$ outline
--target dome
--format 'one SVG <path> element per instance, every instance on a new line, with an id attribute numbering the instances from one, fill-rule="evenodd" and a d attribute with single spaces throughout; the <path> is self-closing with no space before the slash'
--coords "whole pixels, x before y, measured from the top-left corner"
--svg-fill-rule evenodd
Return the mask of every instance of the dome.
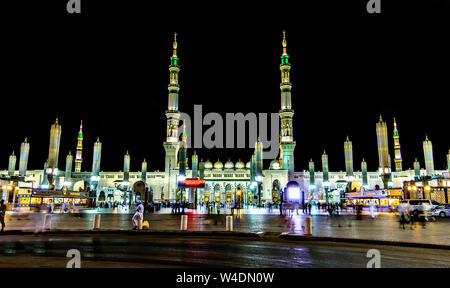
<path id="1" fill-rule="evenodd" d="M 240 161 L 236 162 L 235 167 L 237 169 L 245 169 L 245 165 L 240 159 L 238 160 Z"/>
<path id="2" fill-rule="evenodd" d="M 204 164 L 204 168 L 207 169 L 212 169 L 213 167 L 212 161 L 211 163 L 208 159 Z"/>
<path id="3" fill-rule="evenodd" d="M 223 169 L 223 163 L 218 160 L 218 161 L 214 163 L 214 169 L 217 170 L 215 169 L 219 170 Z"/>
<path id="4" fill-rule="evenodd" d="M 225 163 L 224 168 L 227 169 L 234 169 L 234 164 L 230 159 Z"/>
<path id="5" fill-rule="evenodd" d="M 251 167 L 251 162 L 250 161 L 246 163 L 246 169 L 250 169 Z"/>
<path id="6" fill-rule="evenodd" d="M 270 163 L 270 169 L 281 169 L 281 166 L 279 161 L 275 159 Z"/>

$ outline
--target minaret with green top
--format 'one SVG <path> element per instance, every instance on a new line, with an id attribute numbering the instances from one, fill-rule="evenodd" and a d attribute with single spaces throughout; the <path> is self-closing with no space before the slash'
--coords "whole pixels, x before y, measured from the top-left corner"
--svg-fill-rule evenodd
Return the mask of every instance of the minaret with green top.
<path id="1" fill-rule="evenodd" d="M 394 130 L 393 134 L 394 142 L 394 153 L 395 157 L 394 159 L 396 171 L 398 172 L 402 171 L 402 162 L 400 146 L 399 137 L 399 133 L 397 129 L 397 124 L 394 117 Z"/>
<path id="2" fill-rule="evenodd" d="M 289 170 L 289 178 L 292 177 L 294 170 L 294 152 L 296 144 L 293 138 L 293 119 L 294 111 L 291 105 L 291 91 L 292 85 L 290 81 L 290 72 L 291 66 L 289 62 L 289 56 L 287 53 L 287 44 L 285 31 L 283 31 L 283 38 L 282 42 L 283 52 L 282 52 L 280 68 L 281 74 L 281 82 L 280 86 L 281 94 L 281 109 L 279 113 L 281 121 L 281 148 L 283 160 L 283 169 Z"/>
<path id="3" fill-rule="evenodd" d="M 170 59 L 169 71 L 168 100 L 168 108 L 165 113 L 167 121 L 166 140 L 163 144 L 165 151 L 165 170 L 166 174 L 165 178 L 166 180 L 165 187 L 167 187 L 168 194 L 168 199 L 173 200 L 175 199 L 176 179 L 172 179 L 173 177 L 171 170 L 177 169 L 179 144 L 179 138 L 178 131 L 180 115 L 178 108 L 178 95 L 180 87 L 179 88 L 178 78 L 180 69 L 179 64 L 179 59 L 177 55 L 177 43 L 176 39 L 177 33 L 174 34 L 173 49 L 173 53 Z"/>
<path id="4" fill-rule="evenodd" d="M 83 143 L 83 134 L 82 129 L 83 127 L 82 122 L 81 120 L 80 129 L 78 133 L 76 152 L 75 163 L 75 172 L 81 172 L 82 156 L 82 152 L 83 146 L 82 141 Z"/>

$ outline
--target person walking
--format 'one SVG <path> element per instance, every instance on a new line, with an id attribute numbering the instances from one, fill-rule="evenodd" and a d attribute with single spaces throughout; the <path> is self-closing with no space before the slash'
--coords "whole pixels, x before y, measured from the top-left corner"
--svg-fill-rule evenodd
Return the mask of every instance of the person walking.
<path id="1" fill-rule="evenodd" d="M 376 218 L 375 217 L 375 204 L 372 202 L 370 202 L 370 214 L 372 219 Z"/>
<path id="2" fill-rule="evenodd" d="M 1 231 L 2 232 L 4 232 L 5 224 L 4 220 L 6 212 L 6 205 L 4 204 L 4 200 L 2 200 L 4 199 L 0 200 L 0 222 L 2 226 Z"/>
<path id="3" fill-rule="evenodd" d="M 408 213 L 409 213 L 407 204 L 402 202 L 403 203 L 400 203 L 398 208 L 399 212 L 399 218 L 400 228 L 401 226 L 404 230 L 405 228 L 405 223 L 409 222 L 408 221 Z"/>
<path id="4" fill-rule="evenodd" d="M 138 216 L 142 222 L 144 218 L 143 215 L 144 207 L 142 203 L 143 202 L 139 202 L 137 206 L 136 205 L 136 209 L 135 213 L 132 218 L 132 221 L 135 231 L 138 227 L 137 222 Z"/>

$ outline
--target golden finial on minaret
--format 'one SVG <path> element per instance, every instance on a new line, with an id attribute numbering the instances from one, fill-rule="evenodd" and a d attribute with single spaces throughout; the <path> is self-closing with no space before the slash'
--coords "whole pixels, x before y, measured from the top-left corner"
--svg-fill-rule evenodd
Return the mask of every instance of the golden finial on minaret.
<path id="1" fill-rule="evenodd" d="M 426 134 L 426 138 L 425 141 L 429 141 L 427 136 Z"/>
<path id="2" fill-rule="evenodd" d="M 12 151 L 12 155 L 14 156 L 14 151 Z"/>
<path id="3" fill-rule="evenodd" d="M 177 57 L 177 45 L 176 38 L 177 34 L 175 31 L 174 35 L 173 50 L 173 56 L 171 57 Z"/>
<path id="4" fill-rule="evenodd" d="M 99 136 L 97 139 L 97 142 L 101 142 L 99 140 Z"/>
<path id="5" fill-rule="evenodd" d="M 382 122 L 383 120 L 382 119 L 382 115 L 380 113 L 380 116 L 379 121 Z"/>
<path id="6" fill-rule="evenodd" d="M 394 130 L 397 130 L 397 126 L 396 121 L 394 116 Z"/>
<path id="7" fill-rule="evenodd" d="M 69 151 L 69 155 L 71 155 L 71 151 Z"/>
<path id="8" fill-rule="evenodd" d="M 364 158 L 362 158 L 362 162 L 365 162 Z"/>
<path id="9" fill-rule="evenodd" d="M 26 137 L 24 142 L 27 143 L 27 137 Z"/>
<path id="10" fill-rule="evenodd" d="M 326 155 L 326 152 L 325 149 L 323 154 Z"/>
<path id="11" fill-rule="evenodd" d="M 58 117 L 56 117 L 55 125 L 56 124 L 58 124 Z"/>
<path id="12" fill-rule="evenodd" d="M 282 40 L 283 54 L 281 55 L 286 56 L 287 54 L 287 45 L 286 36 L 286 32 L 287 31 L 283 30 L 283 42 Z"/>
<path id="13" fill-rule="evenodd" d="M 146 161 L 145 157 L 143 162 L 147 162 Z"/>
<path id="14" fill-rule="evenodd" d="M 126 155 L 129 155 L 129 153 L 127 149 Z"/>
<path id="15" fill-rule="evenodd" d="M 347 135 L 346 141 L 349 141 L 349 136 Z"/>

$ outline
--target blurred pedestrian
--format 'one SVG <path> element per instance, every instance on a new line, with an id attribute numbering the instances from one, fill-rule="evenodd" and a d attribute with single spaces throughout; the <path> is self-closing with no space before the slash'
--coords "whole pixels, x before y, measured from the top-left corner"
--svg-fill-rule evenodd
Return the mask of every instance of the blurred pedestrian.
<path id="1" fill-rule="evenodd" d="M 370 202 L 370 215 L 372 219 L 374 219 L 376 215 L 375 214 L 375 204 L 372 202 Z"/>
<path id="2" fill-rule="evenodd" d="M 141 202 L 140 201 L 136 207 L 136 209 L 135 213 L 132 218 L 132 222 L 134 227 L 133 229 L 137 229 L 138 228 L 137 221 L 138 218 L 143 221 L 144 217 L 143 218 L 144 207 Z"/>
<path id="3" fill-rule="evenodd" d="M 0 222 L 2 226 L 1 231 L 2 232 L 4 232 L 5 224 L 4 220 L 6 212 L 6 205 L 4 204 L 4 200 L 2 200 L 4 199 L 0 200 Z"/>

